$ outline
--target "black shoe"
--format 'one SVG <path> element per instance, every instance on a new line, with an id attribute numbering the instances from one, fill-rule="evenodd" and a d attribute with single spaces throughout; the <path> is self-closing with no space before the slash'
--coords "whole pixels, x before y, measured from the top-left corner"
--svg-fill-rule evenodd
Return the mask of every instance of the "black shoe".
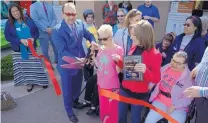
<path id="1" fill-rule="evenodd" d="M 86 102 L 85 100 L 84 102 L 79 105 L 78 108 L 78 109 L 82 109 L 87 107 L 91 107 L 91 104 Z"/>
<path id="2" fill-rule="evenodd" d="M 31 92 L 33 90 L 34 86 L 35 85 L 31 85 L 31 87 L 27 89 L 27 92 Z"/>
<path id="3" fill-rule="evenodd" d="M 44 90 L 45 89 L 48 88 L 48 85 L 44 86 L 42 86 Z"/>
<path id="4" fill-rule="evenodd" d="M 73 108 L 79 109 L 79 105 L 80 105 L 82 104 L 77 101 L 79 100 L 75 100 L 73 103 Z"/>
<path id="5" fill-rule="evenodd" d="M 76 123 L 78 122 L 78 120 L 76 116 L 74 115 L 70 116 L 68 116 L 71 122 Z"/>
<path id="6" fill-rule="evenodd" d="M 86 114 L 90 116 L 98 116 L 99 114 L 99 108 L 93 109 L 90 108 Z"/>

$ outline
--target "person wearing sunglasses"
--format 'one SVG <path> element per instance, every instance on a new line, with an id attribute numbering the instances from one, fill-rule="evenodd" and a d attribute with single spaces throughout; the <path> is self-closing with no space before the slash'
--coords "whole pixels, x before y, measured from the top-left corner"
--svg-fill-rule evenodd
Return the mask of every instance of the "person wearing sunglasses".
<path id="1" fill-rule="evenodd" d="M 196 16 L 191 16 L 187 18 L 185 23 L 184 26 L 184 33 L 180 34 L 181 35 L 176 36 L 175 40 L 172 46 L 172 48 L 173 52 L 184 51 L 188 54 L 188 66 L 191 71 L 201 60 L 205 50 L 205 42 L 201 36 L 202 30 L 202 24 L 200 18 Z M 170 59 L 169 60 L 170 62 Z"/>
<path id="2" fill-rule="evenodd" d="M 135 65 L 135 68 L 134 68 L 136 72 L 142 72 L 144 76 L 142 81 L 127 80 L 123 80 L 120 89 L 120 95 L 131 98 L 147 101 L 148 99 L 149 92 L 148 85 L 150 82 L 158 83 L 160 80 L 160 68 L 162 60 L 162 57 L 158 50 L 156 50 L 154 40 L 154 31 L 152 26 L 149 22 L 145 20 L 140 21 L 134 25 L 132 25 L 132 27 L 130 31 L 131 38 L 133 41 L 133 43 L 129 52 L 128 51 L 128 55 L 141 55 L 142 59 L 143 62 Z M 135 105 L 131 104 L 131 122 L 134 123 L 141 123 L 141 114 L 143 107 L 144 106 L 139 105 Z M 129 104 L 127 103 L 119 102 L 119 119 L 118 123 L 127 123 L 127 119 L 128 109 Z M 121 57 L 117 56 L 115 60 L 120 69 L 123 69 L 123 61 Z"/>
<path id="3" fill-rule="evenodd" d="M 182 51 L 178 51 L 180 52 L 175 53 L 170 63 L 161 68 L 161 79 L 159 83 L 157 84 L 155 88 L 151 94 L 149 101 L 152 102 L 152 105 L 158 108 L 167 113 L 179 123 L 184 123 L 186 119 L 187 109 L 189 105 L 190 105 L 193 98 L 189 98 L 185 96 L 184 95 L 183 91 L 187 88 L 192 87 L 193 83 L 190 77 L 190 71 L 187 65 L 188 56 L 186 52 Z M 159 114 L 151 109 L 146 118 L 145 123 L 155 123 L 161 119 L 164 118 Z"/>
<path id="4" fill-rule="evenodd" d="M 37 26 L 39 30 L 40 35 L 39 36 L 39 41 L 41 50 L 44 56 L 50 61 L 50 58 L 48 54 L 49 46 L 49 40 L 53 48 L 55 59 L 55 61 L 53 62 L 57 63 L 57 52 L 55 48 L 54 44 L 51 39 L 51 34 L 53 30 L 57 23 L 57 19 L 52 4 L 51 4 L 44 0 L 43 0 L 33 3 L 30 7 L 30 15 L 33 20 Z"/>
<path id="5" fill-rule="evenodd" d="M 133 10 L 129 11 L 125 17 L 125 28 L 122 28 L 117 31 L 114 36 L 113 39 L 116 44 L 120 46 L 124 49 L 124 55 L 127 55 L 132 45 L 132 41 L 133 42 L 130 36 L 131 25 L 133 25 L 140 21 L 142 18 L 142 13 L 139 11 L 135 9 L 131 9 Z"/>
<path id="6" fill-rule="evenodd" d="M 98 53 L 96 58 L 94 57 L 93 59 L 96 66 L 98 67 L 97 72 L 97 76 L 98 92 L 100 89 L 104 89 L 117 93 L 119 92 L 120 84 L 118 76 L 119 70 L 118 68 L 117 70 L 117 65 L 115 61 L 114 60 L 114 54 L 118 54 L 118 57 L 122 57 L 123 55 L 123 50 L 120 46 L 116 45 L 113 41 L 113 33 L 112 28 L 110 25 L 106 24 L 104 24 L 98 29 L 99 41 L 101 41 L 103 45 L 100 47 L 96 44 L 92 44 L 93 49 L 98 49 Z M 118 121 L 118 101 L 110 99 L 106 97 L 99 95 L 100 115 L 100 119 L 102 123 L 117 123 Z"/>
<path id="7" fill-rule="evenodd" d="M 60 74 L 62 86 L 64 102 L 64 104 L 67 114 L 69 118 L 72 122 L 78 122 L 77 118 L 74 114 L 72 107 L 77 108 L 80 104 L 78 101 L 78 97 L 80 93 L 82 84 L 82 80 L 83 76 L 82 69 L 76 68 L 62 68 L 61 65 L 66 64 L 68 63 L 63 60 L 64 55 L 65 56 L 70 57 L 80 62 L 84 62 L 85 58 L 85 54 L 82 43 L 82 39 L 85 38 L 91 42 L 95 42 L 95 39 L 93 35 L 85 28 L 84 24 L 81 20 L 77 20 L 76 17 L 77 14 L 75 6 L 73 3 L 65 3 L 62 8 L 63 18 L 64 18 L 59 29 L 55 30 L 54 34 L 52 36 L 55 41 L 55 45 L 58 52 L 58 63 L 57 67 Z"/>
<path id="8" fill-rule="evenodd" d="M 118 9 L 117 13 L 117 17 L 118 23 L 117 24 L 113 26 L 113 34 L 114 36 L 118 29 L 126 28 L 125 27 L 125 17 L 127 13 L 127 11 L 125 9 L 121 8 L 119 9 Z"/>
<path id="9" fill-rule="evenodd" d="M 166 65 L 167 64 L 168 64 L 167 60 L 168 58 L 166 57 L 171 57 L 173 52 L 172 53 L 171 46 L 174 40 L 175 36 L 173 32 L 169 33 L 167 33 L 164 37 L 162 41 L 163 42 L 158 43 L 157 45 L 156 43 L 156 49 L 158 49 L 162 55 L 163 61 L 162 62 L 162 66 Z"/>
<path id="10" fill-rule="evenodd" d="M 207 114 L 208 112 L 208 47 L 207 47 L 204 54 L 202 59 L 200 63 L 192 70 L 191 75 L 192 79 L 196 81 L 195 82 L 194 86 L 191 87 L 186 89 L 184 92 L 184 94 L 188 97 L 195 98 L 194 101 L 196 105 L 196 122 L 194 123 L 206 123 L 208 120 Z"/>

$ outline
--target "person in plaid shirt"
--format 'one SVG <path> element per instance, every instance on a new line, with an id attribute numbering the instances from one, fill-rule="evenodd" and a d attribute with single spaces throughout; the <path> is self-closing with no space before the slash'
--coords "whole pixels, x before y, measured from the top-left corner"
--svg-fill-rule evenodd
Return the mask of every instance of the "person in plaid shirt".
<path id="1" fill-rule="evenodd" d="M 118 7 L 114 2 L 113 0 L 108 0 L 108 2 L 103 6 L 102 10 L 102 14 L 104 21 L 103 23 L 106 24 L 110 24 L 112 27 L 116 24 L 117 20 L 117 13 Z"/>

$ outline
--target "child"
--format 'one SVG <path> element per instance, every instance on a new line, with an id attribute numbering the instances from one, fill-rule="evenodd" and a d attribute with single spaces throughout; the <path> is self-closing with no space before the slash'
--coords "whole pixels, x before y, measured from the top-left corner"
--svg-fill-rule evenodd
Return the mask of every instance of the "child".
<path id="1" fill-rule="evenodd" d="M 123 54 L 123 49 L 119 46 L 114 43 L 112 39 L 113 37 L 113 33 L 111 25 L 103 24 L 98 31 L 99 37 L 99 41 L 101 41 L 103 46 L 102 46 L 99 48 L 99 46 L 92 43 L 92 48 L 95 49 L 97 48 L 99 49 L 98 53 L 96 59 L 94 56 L 93 59 L 94 61 L 96 66 L 98 66 L 97 74 L 98 92 L 100 89 L 104 89 L 118 93 L 120 86 L 119 80 L 118 77 L 118 72 L 116 68 L 117 66 L 116 62 L 113 60 L 113 56 L 114 54 L 118 54 L 121 58 Z M 99 95 L 100 113 L 100 120 L 104 123 L 117 123 L 118 121 L 118 102 L 115 100 L 110 99 Z"/>
<path id="2" fill-rule="evenodd" d="M 96 40 L 96 43 L 98 43 L 98 38 L 96 26 L 94 22 L 94 12 L 90 9 L 88 9 L 83 12 L 83 16 L 85 21 L 84 25 L 88 30 L 89 32 L 93 34 Z M 87 60 L 85 65 L 84 68 L 84 81 L 86 82 L 89 78 L 90 77 L 92 76 L 94 72 L 94 68 L 89 64 L 90 60 Z M 87 39 L 83 39 L 83 47 L 85 51 L 86 55 L 90 55 L 88 53 L 92 52 L 87 50 L 89 49 L 90 50 L 89 48 L 90 46 L 90 42 L 88 41 L 85 40 Z"/>
<path id="3" fill-rule="evenodd" d="M 174 40 L 175 36 L 173 32 L 169 33 L 165 35 L 162 42 L 161 42 L 156 45 L 156 50 L 157 48 L 162 55 L 162 65 L 160 66 L 163 66 L 169 63 L 168 57 L 172 57 L 172 53 L 174 53 L 170 51 L 172 51 L 171 48 L 170 48 Z"/>

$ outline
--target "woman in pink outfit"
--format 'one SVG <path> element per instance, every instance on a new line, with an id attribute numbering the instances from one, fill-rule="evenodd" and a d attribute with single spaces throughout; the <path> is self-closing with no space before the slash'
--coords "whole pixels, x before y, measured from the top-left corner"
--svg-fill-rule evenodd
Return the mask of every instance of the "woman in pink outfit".
<path id="1" fill-rule="evenodd" d="M 99 47 L 99 46 L 95 44 L 94 43 L 92 47 L 95 49 L 99 48 L 98 49 L 99 51 L 96 58 L 93 58 L 93 59 L 95 63 L 98 68 L 97 72 L 98 86 L 98 90 L 103 89 L 118 93 L 120 86 L 118 75 L 119 70 L 117 69 L 117 65 L 115 61 L 113 60 L 114 54 L 118 54 L 121 58 L 123 54 L 123 49 L 119 46 L 115 44 L 114 43 L 112 39 L 113 35 L 112 27 L 109 25 L 105 24 L 101 26 L 98 31 L 99 37 L 99 41 L 101 41 L 103 45 Z M 100 109 L 100 118 L 102 123 L 117 123 L 118 121 L 118 102 L 109 98 L 105 97 L 99 95 Z"/>

